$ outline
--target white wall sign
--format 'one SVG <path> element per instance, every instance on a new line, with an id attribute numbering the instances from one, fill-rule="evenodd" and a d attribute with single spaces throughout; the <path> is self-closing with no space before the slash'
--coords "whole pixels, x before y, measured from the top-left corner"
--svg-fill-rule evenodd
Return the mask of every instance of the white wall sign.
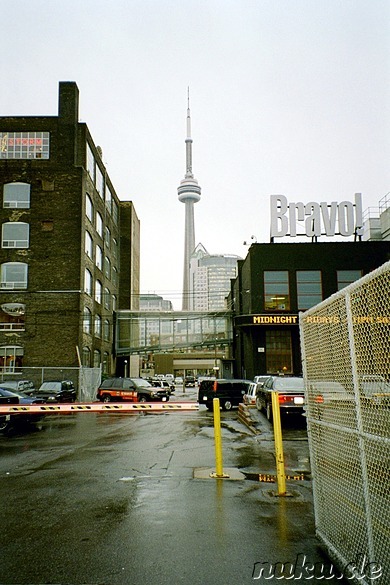
<path id="1" fill-rule="evenodd" d="M 308 237 L 325 235 L 329 237 L 337 235 L 346 236 L 359 235 L 363 223 L 362 216 L 362 202 L 361 193 L 355 193 L 355 202 L 345 201 L 338 203 L 334 201 L 330 203 L 324 202 L 310 202 L 306 204 L 299 202 L 290 204 L 284 195 L 270 195 L 271 217 L 271 238 L 276 237 L 304 235 Z M 297 227 L 305 231 L 298 233 Z"/>

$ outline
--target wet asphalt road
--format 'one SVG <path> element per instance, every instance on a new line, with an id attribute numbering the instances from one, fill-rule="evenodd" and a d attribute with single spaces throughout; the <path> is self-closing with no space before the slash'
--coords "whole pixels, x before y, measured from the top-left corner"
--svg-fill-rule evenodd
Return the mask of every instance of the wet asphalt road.
<path id="1" fill-rule="evenodd" d="M 236 585 L 254 583 L 281 583 L 281 579 L 260 579 L 255 563 L 296 562 L 298 555 L 305 555 L 309 563 L 324 562 L 327 569 L 331 562 L 320 552 L 315 539 L 310 480 L 287 482 L 291 498 L 275 498 L 275 485 L 252 480 L 256 474 L 275 474 L 271 425 L 257 413 L 259 434 L 255 435 L 237 420 L 237 411 L 221 413 L 224 468 L 238 469 L 245 474 L 246 480 L 194 479 L 194 471 L 201 469 L 215 469 L 213 415 L 202 406 L 199 411 L 180 413 L 114 415 L 87 413 L 46 417 L 39 429 L 31 429 L 0 438 L 0 487 L 2 510 L 0 585 L 36 585 L 40 584 L 147 585 Z M 284 442 L 286 473 L 309 473 L 307 437 L 301 420 L 285 431 Z M 196 390 L 187 390 L 185 394 L 177 391 L 174 400 L 195 400 Z"/>

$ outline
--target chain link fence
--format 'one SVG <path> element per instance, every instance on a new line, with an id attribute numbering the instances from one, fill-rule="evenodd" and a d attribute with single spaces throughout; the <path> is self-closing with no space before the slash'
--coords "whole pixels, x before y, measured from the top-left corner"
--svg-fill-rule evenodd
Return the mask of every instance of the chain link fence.
<path id="1" fill-rule="evenodd" d="M 361 584 L 390 583 L 389 465 L 390 391 L 390 261 L 381 267 L 300 315 L 300 329 L 306 397 L 306 410 L 313 481 L 314 509 L 317 535 L 338 567 L 348 567 L 350 580 Z M 356 577 L 352 576 L 350 563 L 356 563 Z"/>

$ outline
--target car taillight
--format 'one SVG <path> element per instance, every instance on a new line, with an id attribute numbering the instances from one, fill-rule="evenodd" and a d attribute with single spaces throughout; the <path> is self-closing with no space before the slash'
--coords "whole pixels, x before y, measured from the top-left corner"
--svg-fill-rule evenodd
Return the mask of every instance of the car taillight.
<path id="1" fill-rule="evenodd" d="M 290 395 L 285 395 L 279 394 L 278 399 L 280 404 L 281 403 L 292 402 L 294 401 L 294 397 Z"/>
<path id="2" fill-rule="evenodd" d="M 214 381 L 213 387 L 213 391 L 216 392 L 217 392 L 217 381 Z"/>

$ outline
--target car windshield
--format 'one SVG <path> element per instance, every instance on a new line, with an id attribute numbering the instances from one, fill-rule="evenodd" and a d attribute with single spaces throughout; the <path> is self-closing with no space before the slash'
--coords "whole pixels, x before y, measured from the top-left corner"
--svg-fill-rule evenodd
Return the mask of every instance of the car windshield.
<path id="1" fill-rule="evenodd" d="M 132 378 L 132 380 L 136 386 L 137 387 L 152 387 L 152 386 L 149 382 L 142 378 Z"/>
<path id="2" fill-rule="evenodd" d="M 299 378 L 279 378 L 274 381 L 274 389 L 278 391 L 279 390 L 283 391 L 290 390 L 304 390 L 304 383 L 303 379 Z"/>
<path id="3" fill-rule="evenodd" d="M 48 391 L 53 393 L 57 393 L 59 392 L 61 388 L 61 384 L 57 382 L 44 382 L 39 389 L 39 392 L 46 392 Z"/>

